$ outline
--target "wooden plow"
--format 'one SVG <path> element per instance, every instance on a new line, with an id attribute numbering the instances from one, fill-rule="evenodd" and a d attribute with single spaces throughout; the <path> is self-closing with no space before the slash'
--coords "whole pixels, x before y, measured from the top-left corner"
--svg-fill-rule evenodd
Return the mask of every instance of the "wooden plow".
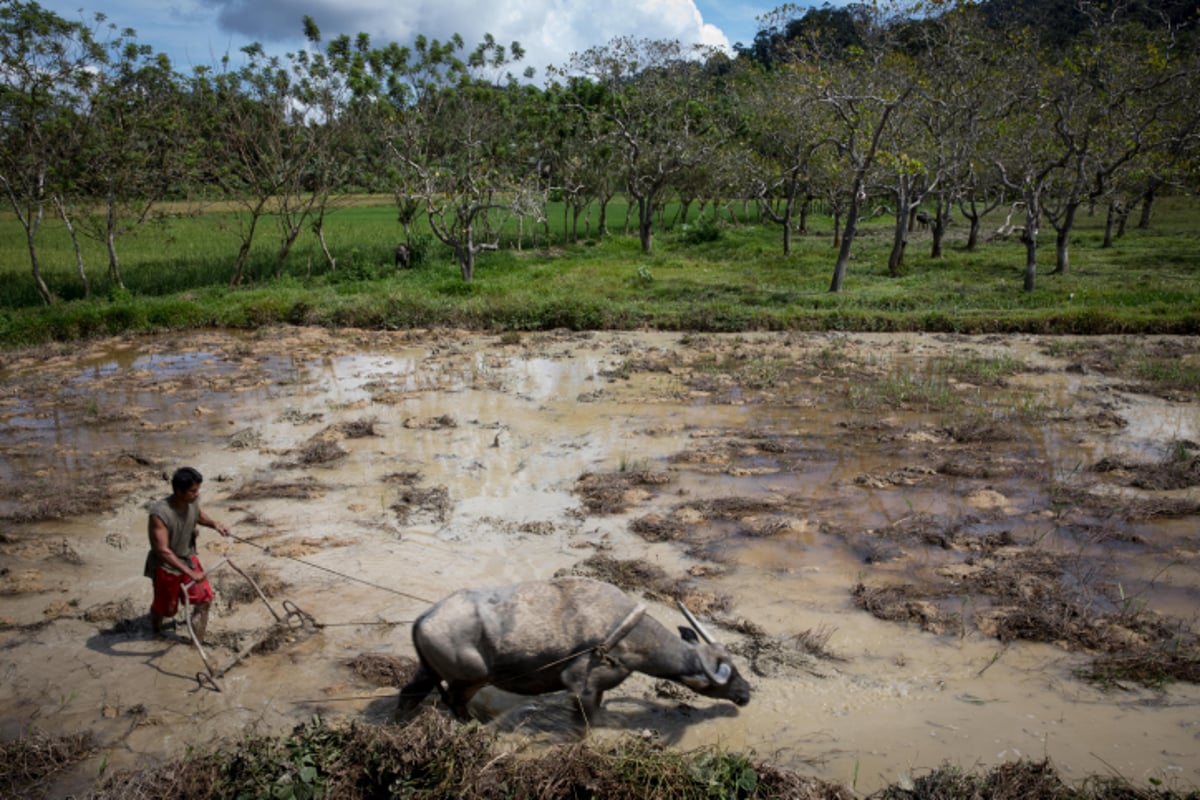
<path id="1" fill-rule="evenodd" d="M 229 663 L 219 669 L 214 669 L 211 661 L 195 632 L 192 622 L 192 612 L 187 590 L 192 583 L 185 584 L 181 593 L 189 636 L 199 654 L 205 669 L 196 673 L 196 680 L 200 687 L 206 687 L 218 692 L 222 691 L 219 680 L 235 666 L 247 657 L 258 647 L 282 629 L 301 630 L 307 625 L 315 629 L 322 627 L 313 616 L 302 610 L 289 600 L 281 601 L 282 613 L 273 606 L 254 579 L 229 559 L 223 559 L 210 569 L 206 570 L 206 575 L 210 575 L 223 566 L 228 566 L 248 582 L 273 617 L 275 623 L 238 652 Z"/>

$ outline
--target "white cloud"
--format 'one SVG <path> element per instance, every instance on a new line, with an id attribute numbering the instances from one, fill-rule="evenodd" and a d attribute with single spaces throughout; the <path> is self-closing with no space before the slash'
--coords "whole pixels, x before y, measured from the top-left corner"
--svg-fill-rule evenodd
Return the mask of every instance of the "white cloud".
<path id="1" fill-rule="evenodd" d="M 532 66 L 543 76 L 547 65 L 564 65 L 573 53 L 606 43 L 616 36 L 629 35 L 640 38 L 677 40 L 686 45 L 697 43 L 729 49 L 729 40 L 719 28 L 704 22 L 694 0 L 614 0 L 600 5 L 591 0 L 409 0 L 401 3 L 394 0 L 201 0 L 216 10 L 218 23 L 224 32 L 245 36 L 245 41 L 278 42 L 296 47 L 300 42 L 301 19 L 305 14 L 314 18 L 326 39 L 340 33 L 367 32 L 376 45 L 392 41 L 409 43 L 417 33 L 444 40 L 454 33 L 461 33 L 469 49 L 489 32 L 503 45 L 518 40 L 528 53 L 520 68 Z"/>

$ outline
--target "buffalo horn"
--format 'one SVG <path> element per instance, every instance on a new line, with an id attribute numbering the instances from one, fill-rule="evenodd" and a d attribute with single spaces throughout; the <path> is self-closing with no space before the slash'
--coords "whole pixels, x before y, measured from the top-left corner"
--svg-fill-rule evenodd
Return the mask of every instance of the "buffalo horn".
<path id="1" fill-rule="evenodd" d="M 711 645 L 715 645 L 716 642 L 685 605 L 682 600 L 677 598 L 676 602 L 679 608 L 690 624 L 697 632 L 704 641 Z"/>
<path id="2" fill-rule="evenodd" d="M 723 685 L 728 682 L 732 674 L 732 669 L 730 663 L 720 663 L 715 672 L 711 670 L 703 657 L 700 657 L 701 666 L 710 681 L 717 685 Z"/>

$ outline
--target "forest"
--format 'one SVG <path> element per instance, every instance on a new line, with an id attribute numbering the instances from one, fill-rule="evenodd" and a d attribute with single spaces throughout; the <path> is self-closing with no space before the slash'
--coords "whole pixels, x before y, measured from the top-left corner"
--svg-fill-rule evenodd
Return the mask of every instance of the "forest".
<path id="1" fill-rule="evenodd" d="M 91 24 L 66 20 L 32 2 L 0 2 L 0 183 L 24 241 L 4 247 L 5 273 L 23 274 L 42 305 L 60 299 L 45 279 L 47 269 L 72 271 L 72 298 L 123 289 L 121 245 L 138 230 L 167 218 L 219 208 L 236 211 L 238 246 L 228 259 L 228 286 L 282 276 L 301 234 L 319 243 L 327 272 L 339 270 L 339 253 L 326 242 L 333 211 L 362 196 L 391 197 L 398 224 L 397 264 L 410 264 L 439 242 L 470 284 L 479 254 L 518 244 L 512 226 L 569 241 L 610 232 L 614 202 L 627 211 L 643 254 L 650 254 L 668 203 L 685 220 L 711 225 L 740 208 L 775 230 L 786 255 L 814 212 L 832 217 L 835 236 L 829 292 L 841 292 L 863 220 L 891 219 L 887 270 L 900 276 L 913 229 L 928 230 L 935 259 L 951 219 L 967 227 L 966 250 L 996 237 L 1023 243 L 1023 290 L 1034 291 L 1041 261 L 1056 275 L 1070 272 L 1072 234 L 1081 212 L 1105 215 L 1105 248 L 1131 224 L 1147 226 L 1157 197 L 1194 192 L 1200 171 L 1200 62 L 1194 2 L 941 2 L 903 5 L 781 6 L 766 17 L 754 41 L 731 54 L 626 36 L 594 46 L 539 75 L 523 67 L 519 42 L 416 39 L 411 45 L 373 42 L 367 33 L 323 39 L 317 19 L 301 20 L 308 47 L 278 58 L 256 43 L 186 76 L 132 30 L 117 30 L 97 14 Z M 43 264 L 40 231 L 51 223 L 68 232 L 74 263 Z M 249 272 L 253 249 L 265 236 L 271 243 L 270 267 Z M 105 253 L 103 267 L 85 263 L 88 241 Z"/>

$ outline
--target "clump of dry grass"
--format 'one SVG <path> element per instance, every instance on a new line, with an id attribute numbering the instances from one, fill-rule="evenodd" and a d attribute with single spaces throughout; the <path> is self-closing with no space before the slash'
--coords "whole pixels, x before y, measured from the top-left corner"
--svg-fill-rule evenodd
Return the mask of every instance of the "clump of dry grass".
<path id="1" fill-rule="evenodd" d="M 48 780 L 72 765 L 90 756 L 95 750 L 95 743 L 90 731 L 61 736 L 53 736 L 34 730 L 14 740 L 0 743 L 0 797 L 17 797 L 32 798 L 46 796 Z"/>
<path id="2" fill-rule="evenodd" d="M 62 519 L 108 511 L 115 507 L 118 499 L 105 481 L 88 481 L 76 482 L 65 479 L 19 478 L 12 481 L 0 481 L 0 500 L 7 501 L 9 508 L 1 514 L 0 518 L 16 522 L 30 522 Z"/>
<path id="3" fill-rule="evenodd" d="M 229 501 L 242 501 L 272 499 L 296 499 L 301 500 L 318 498 L 324 495 L 325 487 L 311 478 L 304 478 L 294 481 L 271 482 L 267 481 L 253 481 L 243 485 L 229 495 Z"/>
<path id="4" fill-rule="evenodd" d="M 418 484 L 423 478 L 421 471 L 401 471 L 387 474 L 382 480 L 386 483 L 410 486 Z"/>
<path id="5" fill-rule="evenodd" d="M 218 572 L 212 579 L 217 595 L 229 611 L 241 604 L 254 604 L 260 602 L 259 595 L 247 579 L 235 571 Z M 281 579 L 274 570 L 268 569 L 255 565 L 251 565 L 243 570 L 250 579 L 255 582 L 267 598 L 277 597 L 287 590 L 288 584 Z"/>
<path id="6" fill-rule="evenodd" d="M 953 581 L 877 586 L 856 585 L 852 591 L 856 605 L 882 620 L 918 623 L 922 629 L 936 633 L 963 631 L 972 622 L 982 632 L 1005 642 L 1018 640 L 1051 643 L 1068 650 L 1095 654 L 1093 665 L 1076 673 L 1082 678 L 1111 688 L 1124 682 L 1157 688 L 1171 681 L 1200 682 L 1200 637 L 1183 622 L 1128 604 L 1107 611 L 1091 596 L 1089 588 L 1071 589 L 1075 581 L 1066 580 L 1072 563 L 1066 555 L 1030 548 L 1026 548 L 976 561 L 968 571 L 956 573 Z M 964 616 L 968 597 L 974 604 L 982 600 L 988 607 L 976 610 L 972 619 Z M 963 615 L 943 608 L 956 597 L 963 605 Z"/>
<path id="7" fill-rule="evenodd" d="M 1050 487 L 1049 495 L 1052 502 L 1061 507 L 1083 509 L 1107 518 L 1114 517 L 1132 521 L 1160 518 L 1175 518 L 1191 516 L 1200 513 L 1200 502 L 1186 497 L 1128 497 L 1115 495 L 1110 492 L 1094 491 L 1088 487 L 1056 483 Z"/>
<path id="8" fill-rule="evenodd" d="M 458 425 L 456 418 L 450 414 L 436 416 L 421 419 L 413 418 L 404 419 L 403 426 L 408 429 L 439 430 L 452 428 L 456 428 Z"/>
<path id="9" fill-rule="evenodd" d="M 934 601 L 945 597 L 947 592 L 937 587 L 919 587 L 909 584 L 870 587 L 860 583 L 851 589 L 856 606 L 885 621 L 917 623 L 924 631 L 941 634 L 960 623 L 957 617 L 942 610 Z"/>
<path id="10" fill-rule="evenodd" d="M 379 425 L 379 421 L 377 417 L 368 417 L 362 419 L 344 422 L 337 426 L 337 430 L 348 438 L 363 438 L 380 436 L 381 434 L 375 429 Z"/>
<path id="11" fill-rule="evenodd" d="M 635 487 L 654 487 L 661 486 L 671 481 L 670 473 L 648 470 L 630 470 L 611 473 L 585 473 L 576 482 L 575 491 L 580 497 L 588 512 L 594 514 L 617 514 L 627 509 L 631 506 L 630 490 Z"/>
<path id="12" fill-rule="evenodd" d="M 308 466 L 332 463 L 347 456 L 348 452 L 336 441 L 324 440 L 316 440 L 308 443 L 301 449 L 297 463 L 302 466 Z"/>
<path id="13" fill-rule="evenodd" d="M 417 660 L 404 656 L 391 656 L 369 653 L 363 653 L 345 663 L 358 678 L 373 686 L 382 687 L 402 687 L 410 681 L 417 668 Z"/>
<path id="14" fill-rule="evenodd" d="M 851 800 L 855 795 L 849 789 L 756 761 L 739 754 L 709 750 L 675 753 L 636 737 L 595 747 L 586 743 L 550 747 L 535 754 L 505 753 L 496 746 L 495 735 L 478 725 L 459 726 L 439 714 L 426 712 L 405 728 L 357 724 L 334 728 L 320 721 L 298 728 L 285 738 L 247 737 L 226 750 L 194 753 L 168 765 L 110 776 L 92 800 L 131 797 L 186 797 L 202 800 L 238 796 L 321 796 L 351 799 L 409 796 L 437 800 L 489 800 L 502 797 L 559 798 L 639 797 L 648 800 L 730 798 L 796 798 L 800 800 Z"/>
<path id="15" fill-rule="evenodd" d="M 1156 688 L 1178 681 L 1200 683 L 1200 643 L 1193 638 L 1154 642 L 1122 652 L 1103 654 L 1078 673 L 1085 680 L 1108 688 L 1118 688 L 1127 683 Z"/>
<path id="16" fill-rule="evenodd" d="M 590 577 L 613 584 L 627 591 L 653 589 L 670 581 L 666 573 L 660 566 L 637 559 L 623 560 L 600 554 L 596 554 L 575 565 L 565 573 Z"/>
<path id="17" fill-rule="evenodd" d="M 1184 489 L 1200 485 L 1200 446 L 1190 441 L 1173 442 L 1167 455 L 1158 462 L 1142 462 L 1111 457 L 1103 458 L 1091 467 L 1092 472 L 1106 474 L 1115 479 L 1119 484 L 1150 491 L 1159 491 Z"/>
<path id="18" fill-rule="evenodd" d="M 689 527 L 680 520 L 674 517 L 664 517 L 659 514 L 650 514 L 631 521 L 629 525 L 629 530 L 649 542 L 658 542 L 678 540 L 687 533 Z"/>
<path id="19" fill-rule="evenodd" d="M 404 796 L 438 800 L 491 800 L 495 798 L 601 798 L 634 797 L 646 800 L 756 800 L 776 797 L 791 800 L 851 800 L 859 796 L 850 788 L 800 774 L 739 753 L 710 749 L 680 752 L 631 736 L 602 744 L 584 742 L 516 753 L 498 748 L 496 734 L 476 724 L 457 725 L 444 716 L 427 710 L 404 728 L 356 723 L 336 728 L 318 719 L 281 738 L 248 736 L 219 750 L 192 752 L 169 764 L 109 776 L 90 800 L 183 797 L 199 800 L 240 796 L 334 797 L 355 800 Z M 1164 800 L 1194 796 L 1159 787 L 1144 789 L 1115 778 L 1093 776 L 1075 788 L 1065 783 L 1049 760 L 1009 762 L 983 772 L 966 772 L 948 765 L 870 794 L 870 800 L 1113 800 L 1129 798 Z"/>
<path id="20" fill-rule="evenodd" d="M 446 486 L 422 487 L 405 485 L 400 494 L 390 507 L 395 513 L 399 522 L 403 524 L 408 524 L 415 513 L 424 512 L 439 522 L 445 522 L 453 505 Z"/>

